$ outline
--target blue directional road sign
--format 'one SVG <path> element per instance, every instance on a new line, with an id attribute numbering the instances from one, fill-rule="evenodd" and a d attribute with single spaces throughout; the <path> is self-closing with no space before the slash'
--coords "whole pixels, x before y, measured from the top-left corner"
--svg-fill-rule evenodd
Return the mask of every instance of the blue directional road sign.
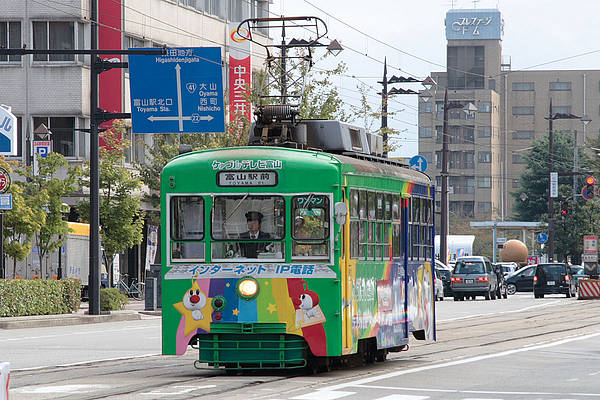
<path id="1" fill-rule="evenodd" d="M 133 133 L 176 133 L 225 132 L 223 93 L 223 77 L 221 57 L 221 49 L 217 47 L 204 47 L 202 48 L 169 48 L 166 55 L 129 55 L 132 127 Z"/>
<path id="2" fill-rule="evenodd" d="M 418 171 L 425 172 L 427 168 L 428 164 L 426 158 L 420 155 L 416 155 L 411 158 L 409 162 L 410 169 L 416 170 Z"/>
<path id="3" fill-rule="evenodd" d="M 548 235 L 545 233 L 542 232 L 537 235 L 537 241 L 541 244 L 543 244 L 547 242 L 548 240 Z"/>

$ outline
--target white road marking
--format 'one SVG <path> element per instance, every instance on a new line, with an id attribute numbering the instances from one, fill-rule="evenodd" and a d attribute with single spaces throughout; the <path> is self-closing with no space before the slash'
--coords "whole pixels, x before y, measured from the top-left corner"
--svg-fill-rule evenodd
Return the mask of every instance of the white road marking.
<path id="1" fill-rule="evenodd" d="M 319 392 L 335 391 L 341 389 L 354 387 L 378 381 L 403 375 L 459 365 L 495 358 L 502 357 L 523 352 L 558 346 L 566 343 L 594 338 L 600 336 L 600 332 L 584 335 L 556 341 L 545 344 L 533 346 L 527 346 L 520 348 L 497 353 L 478 356 L 459 360 L 424 366 L 405 370 L 401 370 L 380 375 L 361 379 L 353 382 L 339 384 L 316 390 Z M 591 395 L 600 397 L 600 393 L 590 394 Z"/>
<path id="2" fill-rule="evenodd" d="M 403 395 L 393 394 L 395 395 L 390 395 L 383 397 L 375 399 L 378 400 L 425 400 L 431 398 L 428 396 L 419 396 L 407 395 Z M 489 399 L 492 400 L 494 399 Z"/>
<path id="3" fill-rule="evenodd" d="M 135 355 L 124 357 L 108 358 L 104 359 L 88 360 L 80 362 L 66 364 L 54 365 L 39 366 L 26 368 L 16 369 L 11 370 L 13 371 L 29 371 L 36 370 L 53 367 L 68 367 L 80 365 L 84 365 L 98 362 L 113 361 L 125 360 L 155 356 L 161 355 L 163 353 L 150 353 L 152 354 Z"/>
<path id="4" fill-rule="evenodd" d="M 164 389 L 167 390 L 178 389 L 180 390 L 166 392 L 161 390 L 156 390 L 149 392 L 138 393 L 140 395 L 148 395 L 152 396 L 161 395 L 179 395 L 202 389 L 213 388 L 217 386 L 215 385 L 191 386 L 173 386 Z"/>
<path id="5" fill-rule="evenodd" d="M 355 394 L 355 392 L 350 392 L 327 390 L 318 390 L 320 391 L 310 393 L 295 397 L 291 398 L 293 400 L 333 400 L 348 396 Z"/>
<path id="6" fill-rule="evenodd" d="M 30 336 L 26 336 L 13 338 L 3 338 L 2 342 L 25 340 L 29 341 L 30 340 L 43 339 L 47 338 L 64 337 L 70 335 L 90 335 L 102 333 L 121 332 L 135 330 L 139 330 L 157 327 L 156 328 L 160 329 L 160 325 L 148 325 L 146 326 L 126 327 L 117 329 L 97 330 L 92 331 L 76 332 L 65 333 L 49 335 Z"/>
<path id="7" fill-rule="evenodd" d="M 10 391 L 15 393 L 38 394 L 65 393 L 84 393 L 110 388 L 110 385 L 94 384 L 96 385 L 70 385 L 48 386 L 39 386 L 19 388 Z"/>

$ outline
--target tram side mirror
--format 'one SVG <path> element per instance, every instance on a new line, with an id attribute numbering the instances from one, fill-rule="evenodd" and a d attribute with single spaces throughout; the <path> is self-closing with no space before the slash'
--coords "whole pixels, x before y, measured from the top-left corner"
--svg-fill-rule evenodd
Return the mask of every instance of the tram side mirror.
<path id="1" fill-rule="evenodd" d="M 342 202 L 336 202 L 334 208 L 335 218 L 338 225 L 344 225 L 346 222 L 348 212 L 348 208 L 346 203 Z"/>

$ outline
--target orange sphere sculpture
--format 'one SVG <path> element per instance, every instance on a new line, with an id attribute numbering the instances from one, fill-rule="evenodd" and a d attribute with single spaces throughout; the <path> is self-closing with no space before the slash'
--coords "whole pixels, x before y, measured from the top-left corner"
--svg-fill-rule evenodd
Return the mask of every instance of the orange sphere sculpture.
<path id="1" fill-rule="evenodd" d="M 518 262 L 516 263 L 526 262 L 527 260 L 528 251 L 526 245 L 519 240 L 513 239 L 508 241 L 504 244 L 504 248 L 500 250 L 500 257 L 503 262 Z"/>

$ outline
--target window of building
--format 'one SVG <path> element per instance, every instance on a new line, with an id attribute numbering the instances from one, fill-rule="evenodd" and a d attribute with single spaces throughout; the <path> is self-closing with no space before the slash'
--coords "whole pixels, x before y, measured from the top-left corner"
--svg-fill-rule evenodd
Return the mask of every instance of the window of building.
<path id="1" fill-rule="evenodd" d="M 490 90 L 494 90 L 495 92 L 496 88 L 496 80 L 494 79 L 489 79 L 488 83 L 489 87 Z"/>
<path id="2" fill-rule="evenodd" d="M 18 21 L 0 21 L 0 48 L 21 48 L 21 23 Z M 21 62 L 21 55 L 0 55 L 0 62 Z"/>
<path id="3" fill-rule="evenodd" d="M 489 126 L 479 126 L 477 129 L 477 137 L 480 138 L 487 138 L 491 137 L 491 127 Z"/>
<path id="4" fill-rule="evenodd" d="M 449 163 L 449 167 L 452 168 L 461 168 L 462 166 L 462 152 L 458 151 L 452 151 L 450 152 Z"/>
<path id="5" fill-rule="evenodd" d="M 525 163 L 522 154 L 517 153 L 513 153 L 512 156 L 512 163 L 515 164 L 521 164 Z"/>
<path id="6" fill-rule="evenodd" d="M 532 106 L 516 106 L 512 108 L 512 114 L 515 115 L 534 115 L 534 107 Z"/>
<path id="7" fill-rule="evenodd" d="M 571 89 L 571 82 L 550 82 L 549 85 L 549 90 L 552 91 L 570 91 Z"/>
<path id="8" fill-rule="evenodd" d="M 485 73 L 485 57 L 484 46 L 447 46 L 447 53 L 448 87 L 451 89 L 471 89 L 478 88 L 483 89 L 485 81 L 484 77 Z"/>
<path id="9" fill-rule="evenodd" d="M 33 44 L 35 49 L 51 49 L 70 50 L 75 49 L 75 23 L 71 21 L 33 21 Z M 33 61 L 74 61 L 76 56 L 72 54 L 33 54 Z"/>
<path id="10" fill-rule="evenodd" d="M 423 102 L 419 103 L 419 111 L 424 113 L 428 113 L 432 112 L 432 103 L 430 102 Z"/>
<path id="11" fill-rule="evenodd" d="M 513 82 L 512 85 L 512 90 L 515 91 L 534 91 L 534 83 L 532 82 Z"/>
<path id="12" fill-rule="evenodd" d="M 553 106 L 552 109 L 552 114 L 571 114 L 571 106 Z"/>
<path id="13" fill-rule="evenodd" d="M 478 152 L 478 162 L 481 163 L 491 163 L 491 152 Z"/>
<path id="14" fill-rule="evenodd" d="M 479 202 L 478 201 L 477 206 L 478 213 L 489 213 L 491 210 L 491 202 Z"/>
<path id="15" fill-rule="evenodd" d="M 491 177 L 487 176 L 483 176 L 485 177 L 478 177 L 477 180 L 477 184 L 478 188 L 491 188 Z"/>
<path id="16" fill-rule="evenodd" d="M 491 102 L 483 101 L 479 101 L 478 104 L 478 112 L 483 112 L 487 113 L 491 112 Z"/>
<path id="17" fill-rule="evenodd" d="M 420 127 L 419 130 L 419 137 L 424 138 L 430 138 L 433 136 L 432 132 L 432 128 L 428 127 Z"/>
<path id="18" fill-rule="evenodd" d="M 512 138 L 515 139 L 530 139 L 534 138 L 534 131 L 530 130 L 518 130 L 514 132 L 513 131 Z"/>
<path id="19" fill-rule="evenodd" d="M 59 153 L 67 157 L 76 157 L 76 149 L 80 149 L 78 145 L 79 139 L 75 133 L 75 117 L 33 117 L 33 131 L 42 123 L 51 131 L 52 151 Z"/>
<path id="20" fill-rule="evenodd" d="M 474 192 L 475 182 L 475 178 L 472 176 L 466 176 L 465 178 L 464 176 L 465 186 L 465 193 L 468 194 L 473 194 Z"/>
<path id="21" fill-rule="evenodd" d="M 433 159 L 433 153 L 431 152 L 420 152 L 420 155 L 424 157 L 427 161 L 428 163 L 432 163 Z"/>
<path id="22" fill-rule="evenodd" d="M 470 169 L 474 168 L 474 152 L 472 151 L 468 151 L 463 153 L 464 155 L 464 169 Z"/>

